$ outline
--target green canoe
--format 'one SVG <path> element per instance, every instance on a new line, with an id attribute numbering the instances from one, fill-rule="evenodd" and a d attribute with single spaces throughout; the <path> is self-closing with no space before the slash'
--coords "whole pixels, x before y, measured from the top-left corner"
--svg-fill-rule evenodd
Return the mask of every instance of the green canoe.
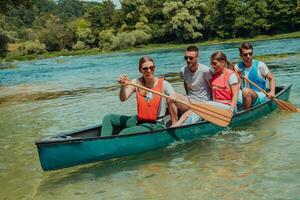
<path id="1" fill-rule="evenodd" d="M 40 161 L 42 167 L 44 171 L 53 170 L 94 162 L 135 154 L 167 146 L 174 142 L 182 140 L 187 141 L 199 138 L 210 137 L 225 129 L 216 125 L 205 121 L 194 124 L 178 127 L 149 132 L 145 132 L 126 135 L 116 135 L 108 137 L 100 137 L 99 134 L 101 129 L 101 125 L 88 128 L 70 133 L 60 134 L 52 137 L 39 140 L 35 142 L 37 147 Z M 255 120 L 271 112 L 277 108 L 276 104 L 272 101 L 269 100 L 246 111 L 239 111 L 232 119 L 229 127 L 235 127 Z M 276 87 L 276 98 L 283 100 L 289 100 L 291 85 L 287 85 L 285 86 Z"/>

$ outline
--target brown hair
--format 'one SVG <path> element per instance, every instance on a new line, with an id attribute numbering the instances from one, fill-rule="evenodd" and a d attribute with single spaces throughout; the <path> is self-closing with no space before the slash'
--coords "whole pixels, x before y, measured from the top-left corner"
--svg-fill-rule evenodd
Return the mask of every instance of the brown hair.
<path id="1" fill-rule="evenodd" d="M 212 60 L 210 61 L 214 60 L 221 61 L 225 61 L 226 65 L 227 68 L 232 70 L 235 71 L 234 68 L 234 64 L 232 62 L 228 61 L 228 60 L 225 54 L 221 51 L 218 51 L 212 54 L 210 59 Z"/>
<path id="2" fill-rule="evenodd" d="M 249 49 L 253 50 L 253 47 L 251 43 L 249 42 L 245 42 L 241 44 L 239 48 L 240 53 L 242 53 L 242 49 Z"/>
<path id="3" fill-rule="evenodd" d="M 186 48 L 186 51 L 193 51 L 197 52 L 197 57 L 199 53 L 199 49 L 195 46 L 193 45 L 189 46 Z"/>
<path id="4" fill-rule="evenodd" d="M 140 73 L 141 71 L 142 64 L 149 61 L 153 63 L 154 67 L 155 65 L 154 61 L 151 57 L 147 56 L 144 56 L 140 58 L 139 61 L 139 69 Z"/>

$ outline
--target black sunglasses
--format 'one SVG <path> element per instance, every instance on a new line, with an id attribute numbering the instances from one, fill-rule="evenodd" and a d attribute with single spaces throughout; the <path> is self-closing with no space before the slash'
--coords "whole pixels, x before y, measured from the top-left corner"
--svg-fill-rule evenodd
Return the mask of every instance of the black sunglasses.
<path id="1" fill-rule="evenodd" d="M 250 55 L 248 56 L 251 56 L 253 55 L 253 52 L 250 52 L 248 53 L 241 54 L 246 57 L 246 56 Z"/>
<path id="2" fill-rule="evenodd" d="M 195 57 L 188 56 L 184 56 L 184 58 L 186 61 L 189 60 L 193 60 Z"/>
<path id="3" fill-rule="evenodd" d="M 151 73 L 152 72 L 153 72 L 155 68 L 155 66 L 152 66 L 148 67 L 144 67 L 140 69 L 144 72 L 148 72 L 150 68 Z"/>

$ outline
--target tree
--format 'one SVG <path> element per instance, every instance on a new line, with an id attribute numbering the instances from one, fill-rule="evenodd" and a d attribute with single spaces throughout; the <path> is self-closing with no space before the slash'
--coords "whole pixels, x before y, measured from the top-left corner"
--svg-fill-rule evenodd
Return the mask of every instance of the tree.
<path id="1" fill-rule="evenodd" d="M 127 30 L 125 30 L 123 29 L 122 31 L 134 30 L 137 23 L 142 23 L 145 25 L 147 25 L 149 21 L 147 17 L 149 14 L 150 13 L 148 8 L 145 4 L 145 1 L 143 0 L 123 0 L 121 3 L 121 12 L 120 14 L 123 21 L 127 28 Z"/>
<path id="2" fill-rule="evenodd" d="M 8 10 L 9 12 L 9 7 L 16 7 L 22 5 L 24 5 L 26 7 L 30 7 L 32 4 L 32 0 L 1 0 L 0 3 L 0 13 L 1 13 L 5 14 Z"/>
<path id="3" fill-rule="evenodd" d="M 110 50 L 114 47 L 111 46 L 113 46 L 113 42 L 116 40 L 116 36 L 114 34 L 114 30 L 112 29 L 106 29 L 108 30 L 104 30 L 99 33 L 99 44 L 98 44 L 100 49 L 106 50 Z"/>
<path id="4" fill-rule="evenodd" d="M 271 25 L 270 29 L 270 33 L 277 33 L 300 30 L 299 29 L 300 21 L 300 2 L 296 0 L 266 0 L 267 2 L 268 16 L 268 21 Z"/>
<path id="5" fill-rule="evenodd" d="M 170 33 L 175 36 L 175 40 L 180 42 L 185 41 L 194 41 L 202 37 L 204 35 L 201 33 L 202 25 L 197 16 L 201 16 L 201 14 L 204 10 L 205 4 L 200 0 L 190 0 L 186 1 L 182 0 L 180 1 L 168 1 L 164 3 L 163 12 L 164 16 L 167 18 L 167 22 L 165 26 L 166 30 Z"/>
<path id="6" fill-rule="evenodd" d="M 151 41 L 149 42 L 157 43 L 161 43 L 171 41 L 172 38 L 167 36 L 166 33 L 165 29 L 162 28 L 166 22 L 166 20 L 163 13 L 163 5 L 165 1 L 166 0 L 145 0 L 145 4 L 149 10 L 148 18 L 149 22 L 149 24 L 148 25 L 151 31 Z"/>
<path id="7" fill-rule="evenodd" d="M 9 35 L 8 28 L 8 24 L 6 23 L 5 16 L 1 14 L 0 15 L 0 57 L 4 57 L 6 55 L 7 51 L 7 46 L 8 42 L 10 42 L 12 40 Z"/>
<path id="8" fill-rule="evenodd" d="M 100 31 L 112 28 L 115 26 L 116 19 L 117 17 L 117 13 L 115 9 L 115 6 L 112 1 L 108 0 L 106 0 L 101 3 L 88 7 L 86 12 L 85 15 L 85 19 L 89 21 L 90 22 L 90 26 L 93 31 L 98 34 Z"/>
<path id="9" fill-rule="evenodd" d="M 56 16 L 50 15 L 50 17 L 46 22 L 45 26 L 41 31 L 39 34 L 39 41 L 40 41 L 46 45 L 47 52 L 48 51 L 58 51 L 63 49 L 66 45 L 64 42 L 64 35 L 68 33 L 65 32 L 65 26 L 62 24 L 61 23 L 60 19 Z"/>
<path id="10" fill-rule="evenodd" d="M 59 12 L 58 15 L 62 21 L 66 21 L 70 19 L 71 18 L 75 18 L 80 17 L 83 15 L 84 9 L 82 2 L 78 0 L 59 0 L 57 6 L 58 4 L 58 8 Z"/>
<path id="11" fill-rule="evenodd" d="M 77 30 L 77 35 L 78 41 L 82 41 L 85 45 L 87 48 L 91 48 L 95 46 L 96 46 L 96 37 L 94 37 L 94 36 L 91 29 L 89 28 L 84 28 L 86 29 L 81 29 Z"/>

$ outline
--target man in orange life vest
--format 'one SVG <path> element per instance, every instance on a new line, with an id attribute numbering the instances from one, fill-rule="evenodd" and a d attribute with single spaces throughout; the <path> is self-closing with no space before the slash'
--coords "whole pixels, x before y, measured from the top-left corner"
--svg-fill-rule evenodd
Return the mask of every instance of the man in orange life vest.
<path id="1" fill-rule="evenodd" d="M 165 116 L 167 105 L 171 116 L 172 123 L 177 122 L 177 117 L 175 114 L 176 105 L 171 101 L 166 102 L 166 99 L 147 91 L 142 90 L 134 87 L 130 85 L 126 85 L 126 81 L 128 81 L 127 75 L 121 75 L 118 81 L 121 86 L 119 97 L 121 101 L 125 101 L 134 93 L 136 93 L 137 105 L 137 116 L 130 116 L 111 114 L 106 115 L 103 119 L 101 132 L 101 136 L 109 136 L 113 135 L 114 126 L 122 130 L 119 134 L 128 134 L 133 133 L 150 131 L 157 130 L 165 128 L 164 116 Z M 138 84 L 156 91 L 162 93 L 169 95 L 173 95 L 174 91 L 170 83 L 162 78 L 158 78 L 154 76 L 154 72 L 156 67 L 152 58 L 145 56 L 139 59 L 139 70 L 142 74 L 142 77 L 133 80 L 130 82 Z"/>
<path id="2" fill-rule="evenodd" d="M 236 70 L 244 76 L 255 83 L 263 89 L 266 90 L 266 84 L 268 79 L 270 91 L 267 96 L 262 92 L 254 86 L 249 83 L 245 80 L 242 80 L 241 86 L 242 92 L 240 92 L 238 99 L 238 104 L 244 106 L 244 109 L 249 109 L 251 105 L 256 105 L 265 102 L 269 98 L 274 97 L 275 93 L 275 78 L 269 70 L 265 63 L 253 59 L 253 47 L 251 43 L 246 42 L 241 44 L 239 48 L 240 54 L 242 61 L 235 65 Z"/>

